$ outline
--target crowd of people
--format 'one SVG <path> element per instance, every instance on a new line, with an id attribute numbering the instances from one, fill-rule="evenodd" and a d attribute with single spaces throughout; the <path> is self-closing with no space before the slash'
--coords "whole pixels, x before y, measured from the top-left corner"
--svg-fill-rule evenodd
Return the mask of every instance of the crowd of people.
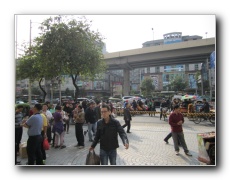
<path id="1" fill-rule="evenodd" d="M 133 100 L 132 103 L 124 102 L 124 116 L 123 114 L 124 123 L 122 126 L 118 120 L 116 120 L 113 114 L 114 108 L 111 102 L 90 101 L 90 102 L 83 101 L 80 105 L 79 101 L 75 104 L 69 103 L 65 103 L 64 106 L 57 105 L 55 106 L 47 102 L 43 104 L 35 104 L 28 114 L 28 117 L 24 117 L 22 112 L 23 108 L 22 104 L 17 106 L 15 112 L 15 164 L 19 166 L 20 162 L 16 160 L 19 153 L 19 146 L 21 142 L 23 131 L 23 127 L 28 128 L 27 135 L 28 133 L 27 147 L 28 165 L 44 165 L 46 160 L 46 153 L 43 147 L 43 142 L 46 138 L 52 147 L 56 149 L 61 149 L 66 148 L 65 141 L 65 134 L 69 134 L 69 126 L 71 121 L 73 121 L 75 125 L 76 147 L 82 150 L 85 146 L 85 137 L 88 133 L 88 140 L 92 143 L 89 149 L 91 152 L 100 141 L 100 156 L 102 165 L 107 165 L 109 160 L 111 165 L 116 165 L 116 160 L 118 144 L 118 133 L 126 149 L 129 149 L 129 142 L 126 133 L 130 133 L 132 117 L 131 112 L 133 110 L 138 110 L 138 106 L 141 107 L 147 106 L 148 111 L 150 111 L 149 116 L 155 115 L 156 107 L 154 99 L 148 99 L 145 103 Z M 169 124 L 171 127 L 171 131 L 164 140 L 167 144 L 169 137 L 173 138 L 174 146 L 177 156 L 179 153 L 179 145 L 183 147 L 185 154 L 191 156 L 187 147 L 184 137 L 182 125 L 184 122 L 183 116 L 180 112 L 181 104 L 175 99 L 171 105 L 163 98 L 160 107 L 162 113 L 162 109 L 165 108 L 171 109 L 171 113 L 169 117 Z M 209 105 L 205 99 L 203 99 L 203 106 L 201 109 L 205 112 L 209 112 Z M 87 131 L 83 132 L 83 125 L 87 123 Z M 162 116 L 161 112 L 160 119 Z"/>
<path id="2" fill-rule="evenodd" d="M 81 149 L 85 147 L 85 137 L 87 132 L 88 134 L 89 141 L 92 142 L 92 147 L 95 147 L 99 140 L 100 141 L 101 147 L 101 164 L 106 164 L 106 157 L 111 159 L 109 151 L 113 151 L 113 158 L 110 163 L 115 164 L 116 160 L 115 154 L 118 143 L 115 138 L 115 134 L 119 133 L 122 138 L 125 147 L 128 149 L 128 138 L 123 128 L 113 115 L 114 108 L 111 102 L 90 101 L 90 102 L 83 101 L 80 105 L 79 101 L 75 104 L 67 102 L 62 105 L 64 106 L 56 105 L 55 107 L 48 102 L 41 104 L 35 104 L 33 108 L 30 109 L 29 113 L 23 115 L 22 111 L 24 109 L 22 105 L 17 105 L 15 112 L 15 164 L 20 165 L 20 161 L 16 161 L 19 154 L 19 146 L 22 139 L 23 127 L 28 128 L 27 135 L 28 133 L 27 147 L 28 165 L 44 165 L 46 160 L 46 153 L 43 147 L 43 142 L 46 138 L 51 146 L 57 149 L 61 149 L 66 148 L 65 141 L 65 134 L 69 134 L 69 125 L 72 120 L 75 124 L 75 129 L 76 143 L 75 147 Z M 117 127 L 112 135 L 108 130 L 109 137 L 105 137 L 103 138 L 105 131 L 98 134 L 101 130 L 100 124 L 110 124 L 115 122 Z M 88 129 L 86 132 L 83 132 L 83 125 L 87 123 Z M 105 112 L 103 108 L 107 109 L 108 114 L 103 112 Z M 112 143 L 111 147 L 107 145 Z M 103 123 L 99 123 L 99 121 L 103 121 Z"/>

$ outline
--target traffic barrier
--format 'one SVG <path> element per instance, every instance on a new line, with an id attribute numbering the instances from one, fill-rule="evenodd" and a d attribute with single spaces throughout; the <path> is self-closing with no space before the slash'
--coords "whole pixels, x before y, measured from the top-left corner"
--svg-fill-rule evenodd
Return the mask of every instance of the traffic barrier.
<path id="1" fill-rule="evenodd" d="M 214 112 L 206 113 L 186 113 L 185 112 L 181 113 L 181 114 L 186 117 L 187 116 L 191 116 L 195 117 L 206 116 L 206 117 L 213 116 L 211 117 L 215 116 L 215 113 Z M 131 114 L 159 114 L 162 112 L 158 111 L 130 111 Z M 116 113 L 119 114 L 123 114 L 123 109 L 116 109 Z M 168 113 L 162 113 L 168 115 L 169 115 L 172 113 L 170 112 L 166 112 Z"/>

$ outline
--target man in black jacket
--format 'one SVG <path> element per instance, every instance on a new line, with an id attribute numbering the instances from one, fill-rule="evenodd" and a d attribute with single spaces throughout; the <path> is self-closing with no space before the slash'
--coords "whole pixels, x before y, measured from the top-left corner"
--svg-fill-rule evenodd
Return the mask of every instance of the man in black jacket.
<path id="1" fill-rule="evenodd" d="M 93 142 L 92 137 L 92 135 L 91 131 L 93 131 L 94 136 L 96 132 L 96 116 L 95 107 L 95 103 L 96 102 L 92 101 L 89 103 L 89 107 L 86 109 L 85 114 L 85 118 L 86 122 L 88 125 L 88 131 L 89 141 L 92 142 Z"/>
<path id="2" fill-rule="evenodd" d="M 124 116 L 125 124 L 121 127 L 125 128 L 127 125 L 127 133 L 132 133 L 130 132 L 131 122 L 130 121 L 132 120 L 131 113 L 130 114 L 130 109 L 131 105 L 128 103 L 125 104 L 124 112 Z"/>
<path id="3" fill-rule="evenodd" d="M 167 108 L 168 107 L 167 103 L 163 97 L 161 104 L 160 105 L 160 121 L 163 115 L 163 108 Z"/>
<path id="4" fill-rule="evenodd" d="M 111 111 L 109 106 L 107 105 L 103 105 L 101 109 L 102 120 L 99 120 L 97 126 L 97 130 L 96 135 L 92 144 L 90 148 L 88 149 L 91 151 L 94 149 L 100 139 L 100 157 L 101 165 L 108 165 L 108 160 L 110 161 L 110 165 L 116 165 L 117 149 L 119 147 L 118 140 L 118 133 L 126 149 L 130 148 L 129 147 L 129 142 L 126 134 L 124 130 L 120 124 L 119 121 L 111 117 Z"/>

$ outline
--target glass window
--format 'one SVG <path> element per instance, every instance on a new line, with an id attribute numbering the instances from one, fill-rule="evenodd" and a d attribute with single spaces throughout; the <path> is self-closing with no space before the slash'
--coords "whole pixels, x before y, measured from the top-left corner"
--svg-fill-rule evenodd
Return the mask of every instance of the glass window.
<path id="1" fill-rule="evenodd" d="M 199 70 L 199 68 L 198 64 L 195 64 L 195 68 L 194 66 L 195 70 Z"/>

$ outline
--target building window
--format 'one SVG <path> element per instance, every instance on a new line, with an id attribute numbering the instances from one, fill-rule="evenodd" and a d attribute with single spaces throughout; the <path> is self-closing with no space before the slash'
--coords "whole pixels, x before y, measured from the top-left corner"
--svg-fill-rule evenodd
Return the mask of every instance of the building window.
<path id="1" fill-rule="evenodd" d="M 156 67 L 156 73 L 159 73 L 160 71 L 160 67 L 158 67 L 160 66 Z"/>
<path id="2" fill-rule="evenodd" d="M 196 66 L 194 68 L 195 70 L 199 70 L 199 68 L 198 64 L 193 65 Z"/>
<path id="3" fill-rule="evenodd" d="M 185 64 L 185 71 L 189 71 L 189 64 Z"/>

